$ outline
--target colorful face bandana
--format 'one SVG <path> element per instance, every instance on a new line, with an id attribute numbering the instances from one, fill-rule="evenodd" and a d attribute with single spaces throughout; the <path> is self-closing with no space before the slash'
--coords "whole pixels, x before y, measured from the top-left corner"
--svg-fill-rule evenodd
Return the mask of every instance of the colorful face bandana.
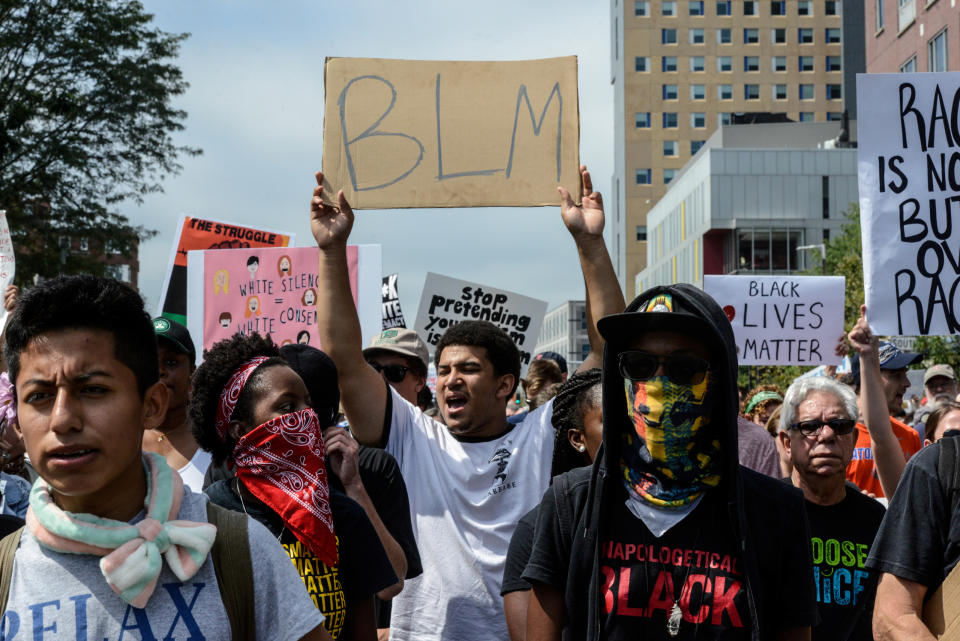
<path id="1" fill-rule="evenodd" d="M 250 492 L 278 515 L 290 531 L 322 561 L 329 566 L 336 566 L 338 558 L 324 457 L 324 448 L 319 420 L 312 409 L 308 408 L 272 419 L 251 430 L 238 441 L 231 460 L 237 477 Z"/>
<path id="2" fill-rule="evenodd" d="M 621 468 L 627 490 L 652 504 L 662 507 L 681 507 L 696 499 L 706 488 L 716 486 L 720 480 L 721 444 L 708 428 L 712 409 L 709 371 L 701 383 L 692 385 L 674 383 L 668 377 L 655 377 L 645 381 L 625 380 L 629 422 L 635 430 L 624 434 Z"/>

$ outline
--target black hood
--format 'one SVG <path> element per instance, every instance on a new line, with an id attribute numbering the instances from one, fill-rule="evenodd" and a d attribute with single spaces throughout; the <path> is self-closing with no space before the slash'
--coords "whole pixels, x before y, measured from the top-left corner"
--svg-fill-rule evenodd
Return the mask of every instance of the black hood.
<path id="1" fill-rule="evenodd" d="M 639 336 L 649 331 L 677 331 L 702 336 L 711 352 L 712 371 L 717 378 L 713 390 L 715 397 L 711 427 L 723 431 L 721 440 L 724 458 L 723 473 L 726 479 L 734 478 L 738 465 L 738 436 L 737 420 L 739 405 L 737 382 L 738 367 L 735 338 L 729 320 L 715 300 L 699 288 L 686 284 L 678 284 L 653 288 L 644 292 L 630 303 L 624 312 L 599 319 L 598 327 L 605 340 L 602 371 L 603 407 L 603 456 L 598 457 L 611 479 L 619 479 L 620 451 L 623 431 L 632 428 L 628 421 L 623 379 L 618 370 L 616 360 L 617 354 Z M 650 300 L 666 294 L 671 298 L 673 311 L 641 311 Z"/>

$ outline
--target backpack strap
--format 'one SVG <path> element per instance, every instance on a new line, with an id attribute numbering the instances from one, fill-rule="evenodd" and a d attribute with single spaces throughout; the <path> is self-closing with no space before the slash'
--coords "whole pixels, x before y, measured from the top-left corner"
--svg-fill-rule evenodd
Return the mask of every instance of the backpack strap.
<path id="1" fill-rule="evenodd" d="M 208 501 L 207 506 L 208 522 L 217 527 L 217 535 L 210 554 L 218 584 L 221 597 L 231 627 L 232 637 L 235 641 L 255 640 L 255 608 L 252 563 L 248 535 L 248 518 L 245 514 L 228 510 Z M 4 586 L 0 582 L 0 590 Z M 0 556 L 3 550 L 0 546 Z"/>
<path id="2" fill-rule="evenodd" d="M 571 550 L 573 530 L 574 530 L 573 513 L 573 509 L 569 490 L 570 488 L 568 477 L 565 473 L 557 476 L 553 480 L 553 488 L 555 504 L 561 541 L 564 551 L 568 556 Z"/>
<path id="3" fill-rule="evenodd" d="M 24 527 L 20 527 L 0 540 L 0 616 L 5 612 L 11 585 L 15 554 L 19 544 Z"/>

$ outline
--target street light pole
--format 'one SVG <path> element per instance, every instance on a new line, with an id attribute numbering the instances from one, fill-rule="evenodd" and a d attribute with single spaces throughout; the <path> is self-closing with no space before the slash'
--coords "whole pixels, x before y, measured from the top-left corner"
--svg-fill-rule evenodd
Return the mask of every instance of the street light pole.
<path id="1" fill-rule="evenodd" d="M 822 243 L 818 244 L 814 244 L 795 247 L 796 252 L 818 249 L 821 255 L 821 259 L 822 274 L 826 276 L 826 249 L 825 244 Z"/>

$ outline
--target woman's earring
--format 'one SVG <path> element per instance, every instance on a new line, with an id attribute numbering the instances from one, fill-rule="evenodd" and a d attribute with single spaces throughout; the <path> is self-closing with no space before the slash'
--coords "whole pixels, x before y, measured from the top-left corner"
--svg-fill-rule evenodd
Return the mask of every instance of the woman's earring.
<path id="1" fill-rule="evenodd" d="M 578 451 L 582 453 L 583 452 L 585 451 L 585 447 L 584 445 L 580 445 L 577 449 L 578 449 Z"/>

